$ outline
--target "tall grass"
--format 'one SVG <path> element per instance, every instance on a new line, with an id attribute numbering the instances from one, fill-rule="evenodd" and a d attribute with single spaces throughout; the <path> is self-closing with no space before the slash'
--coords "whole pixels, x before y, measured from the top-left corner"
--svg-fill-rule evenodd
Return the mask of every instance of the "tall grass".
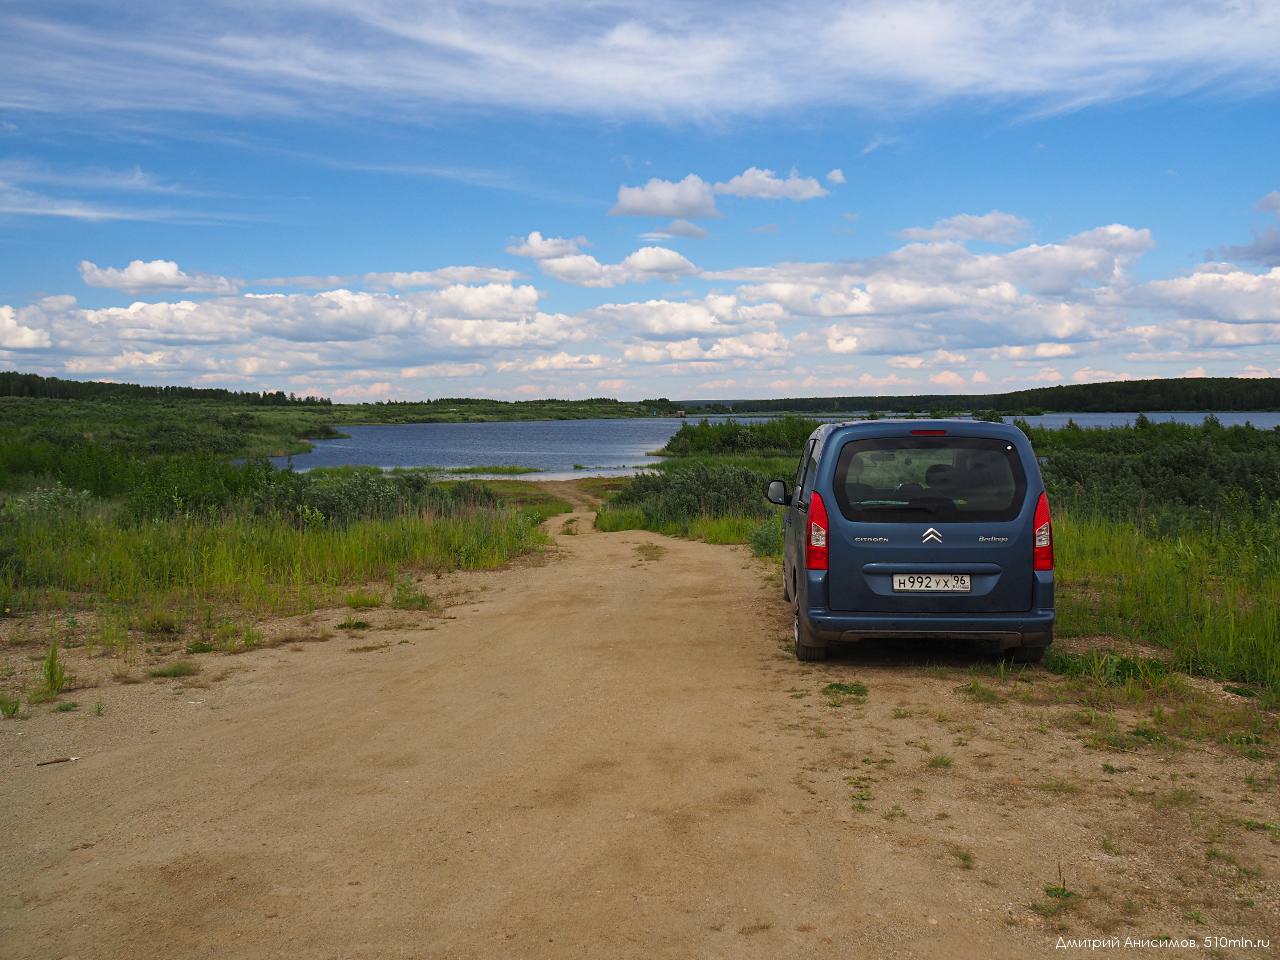
<path id="1" fill-rule="evenodd" d="M 207 601 L 230 603 L 257 615 L 289 613 L 336 601 L 345 585 L 370 581 L 390 582 L 404 568 L 447 570 L 493 568 L 545 542 L 529 514 L 497 508 L 475 507 L 446 516 L 412 513 L 353 521 L 344 525 L 292 523 L 279 516 L 254 516 L 231 512 L 215 519 L 178 517 L 122 526 L 103 515 L 33 516 L 7 526 L 7 560 L 0 568 L 0 592 L 12 598 L 21 610 L 89 601 L 115 606 L 174 606 L 192 609 Z"/>
<path id="2" fill-rule="evenodd" d="M 678 469 L 638 475 L 625 487 L 615 493 L 596 514 L 596 528 L 608 532 L 632 529 L 645 529 L 663 534 L 685 536 L 716 544 L 750 543 L 759 556 L 779 553 L 781 542 L 781 514 L 762 498 L 767 475 L 745 468 L 735 460 L 727 463 L 683 462 Z"/>
<path id="3" fill-rule="evenodd" d="M 1059 573 L 1058 630 L 1063 636 L 1105 634 L 1155 643 L 1170 650 L 1180 667 L 1222 678 L 1280 687 L 1280 505 L 1255 505 L 1254 509 L 1215 519 L 1211 524 L 1189 525 L 1173 536 L 1151 526 L 1059 511 L 1055 518 L 1055 544 Z"/>

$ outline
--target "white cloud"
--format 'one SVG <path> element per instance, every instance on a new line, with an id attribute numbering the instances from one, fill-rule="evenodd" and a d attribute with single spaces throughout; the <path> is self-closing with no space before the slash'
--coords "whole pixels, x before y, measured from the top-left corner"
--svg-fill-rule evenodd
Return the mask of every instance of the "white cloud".
<path id="1" fill-rule="evenodd" d="M 796 170 L 792 170 L 789 177 L 784 180 L 777 178 L 772 170 L 753 167 L 723 183 L 717 183 L 713 189 L 716 194 L 747 198 L 788 199 L 795 201 L 814 199 L 829 195 L 814 177 L 801 178 Z M 844 182 L 842 173 L 841 180 L 832 182 Z"/>
<path id="2" fill-rule="evenodd" d="M 943 365 L 962 365 L 968 363 L 968 357 L 962 354 L 944 350 L 937 350 L 931 355 L 898 356 L 889 358 L 885 361 L 887 365 L 902 369 L 917 369 L 924 367 Z"/>
<path id="3" fill-rule="evenodd" d="M 1092 383 L 1122 380 L 1126 381 L 1144 379 L 1125 372 L 1121 372 L 1106 370 L 1099 370 L 1086 366 L 1072 374 L 1071 379 L 1078 383 Z"/>
<path id="4" fill-rule="evenodd" d="M 47 196 L 0 180 L 0 213 L 24 216 L 47 216 L 94 222 L 119 221 L 150 221 L 171 220 L 180 215 L 174 211 L 168 210 L 125 208 L 106 205 L 99 202 L 74 198 L 63 198 Z"/>
<path id="5" fill-rule="evenodd" d="M 1064 343 L 1041 343 L 1037 344 L 1015 345 L 998 347 L 990 351 L 991 359 L 1020 360 L 1029 358 L 1048 359 L 1074 355 L 1076 351 L 1075 345 Z"/>
<path id="6" fill-rule="evenodd" d="M 300 276 L 269 278 L 251 281 L 253 286 L 284 287 L 320 290 L 355 285 L 363 285 L 378 289 L 405 290 L 424 287 L 441 287 L 457 284 L 512 283 L 524 276 L 518 271 L 484 267 L 463 266 L 441 268 L 429 271 L 393 272 L 372 272 L 361 275 Z"/>
<path id="7" fill-rule="evenodd" d="M 837 185 L 843 184 L 847 182 L 846 178 L 842 170 L 838 168 L 832 170 L 826 175 L 826 179 L 831 183 Z"/>
<path id="8" fill-rule="evenodd" d="M 994 210 L 982 216 L 964 214 L 937 221 L 932 228 L 911 228 L 900 231 L 897 235 L 904 239 L 916 241 L 963 240 L 972 239 L 1009 244 L 1018 242 L 1027 236 L 1030 226 L 1028 221 L 1014 215 Z"/>
<path id="9" fill-rule="evenodd" d="M 209 372 L 234 377 L 269 378 L 392 365 L 406 371 L 405 376 L 480 376 L 486 368 L 475 360 L 495 351 L 550 347 L 587 338 L 590 325 L 585 319 L 538 310 L 539 291 L 532 287 L 491 284 L 474 287 L 456 284 L 441 290 L 401 294 L 355 292 L 341 289 L 317 294 L 246 294 L 201 302 L 184 300 L 88 310 L 78 308 L 73 297 L 48 298 L 20 311 L 0 307 L 0 329 L 4 346 L 42 348 L 67 372 L 102 375 L 135 371 L 185 372 L 188 383 Z"/>
<path id="10" fill-rule="evenodd" d="M 487 372 L 487 368 L 483 364 L 469 363 L 441 363 L 430 365 L 404 368 L 399 372 L 402 377 L 411 379 L 428 378 L 448 378 L 481 376 Z"/>
<path id="11" fill-rule="evenodd" d="M 968 386 L 968 382 L 961 376 L 953 371 L 941 371 L 929 377 L 930 383 L 950 389 L 960 390 Z"/>
<path id="12" fill-rule="evenodd" d="M 83 259 L 77 267 L 85 284 L 93 287 L 113 289 L 130 294 L 173 292 L 219 294 L 228 295 L 237 293 L 240 282 L 220 276 L 197 272 L 189 274 L 182 271 L 176 262 L 164 260 L 149 261 L 133 260 L 124 269 L 103 268 Z"/>
<path id="13" fill-rule="evenodd" d="M 1149 283 L 1132 293 L 1127 299 L 1139 305 L 1161 307 L 1181 316 L 1192 318 L 1206 318 L 1235 323 L 1252 323 L 1262 321 L 1280 321 L 1280 265 L 1263 275 L 1252 274 L 1234 267 L 1220 273 L 1216 266 L 1196 272 L 1189 276 Z"/>
<path id="14" fill-rule="evenodd" d="M 563 350 L 553 355 L 543 355 L 530 360 L 516 360 L 499 362 L 495 367 L 501 372 L 519 371 L 536 373 L 547 372 L 598 370 L 612 366 L 612 361 L 601 354 L 571 355 Z"/>
<path id="15" fill-rule="evenodd" d="M 514 243 L 507 246 L 506 252 L 513 255 L 538 259 L 561 257 L 577 254 L 581 246 L 588 245 L 585 236 L 574 239 L 559 238 L 544 238 L 539 231 L 533 231 L 518 244 Z"/>
<path id="16" fill-rule="evenodd" d="M 701 300 L 681 301 L 656 300 L 618 304 L 605 304 L 588 311 L 587 315 L 625 330 L 645 336 L 662 337 L 696 334 L 720 335 L 745 327 L 770 329 L 775 320 L 784 319 L 785 313 L 774 304 L 743 306 L 735 296 L 709 295 Z"/>
<path id="17" fill-rule="evenodd" d="M 641 235 L 642 239 L 651 240 L 671 239 L 677 237 L 682 237 L 690 239 L 703 239 L 710 235 L 709 231 L 687 220 L 676 219 L 660 229 Z"/>
<path id="18" fill-rule="evenodd" d="M 314 392 L 389 382 L 404 397 L 405 381 L 450 378 L 452 391 L 510 394 L 520 377 L 554 391 L 607 376 L 628 379 L 643 365 L 645 380 L 659 393 L 677 396 L 718 368 L 757 390 L 814 376 L 828 385 L 858 373 L 848 390 L 892 390 L 931 376 L 959 391 L 995 378 L 1004 383 L 1062 382 L 1062 374 L 1045 364 L 1076 356 L 1085 376 L 1124 372 L 1126 364 L 1156 362 L 1200 365 L 1215 375 L 1235 375 L 1245 363 L 1278 365 L 1280 341 L 1280 268 L 1256 274 L 1230 263 L 1205 263 L 1186 276 L 1139 283 L 1129 266 L 1154 244 L 1150 232 L 1115 223 L 1046 244 L 1029 244 L 999 253 L 973 253 L 957 240 L 910 242 L 870 260 L 788 263 L 705 272 L 673 249 L 649 245 L 610 265 L 582 252 L 583 240 L 530 234 L 511 245 L 537 261 L 545 275 L 589 289 L 635 281 L 695 278 L 723 287 L 699 297 L 688 291 L 652 298 L 583 305 L 574 313 L 543 309 L 544 292 L 510 272 L 472 266 L 359 275 L 391 290 L 328 289 L 321 292 L 242 294 L 80 310 L 73 297 L 45 298 L 26 307 L 0 307 L 0 361 L 43 372 L 214 384 L 307 385 Z M 87 276 L 137 288 L 167 283 L 186 289 L 219 282 L 159 260 L 113 271 L 86 264 Z"/>
<path id="19" fill-rule="evenodd" d="M 1222 258 L 1230 260 L 1239 260 L 1267 266 L 1280 266 L 1280 227 L 1270 227 L 1260 234 L 1255 231 L 1253 242 L 1246 245 L 1220 247 L 1218 253 Z M 1280 220 L 1280 191 L 1273 191 L 1260 198 L 1254 205 L 1258 211 L 1275 213 Z"/>
<path id="20" fill-rule="evenodd" d="M 711 185 L 707 183 L 695 174 L 690 174 L 681 181 L 673 182 L 652 177 L 644 187 L 619 186 L 617 203 L 608 213 L 614 216 L 632 216 L 690 218 L 694 219 L 719 217 Z"/>
<path id="21" fill-rule="evenodd" d="M 393 399 L 396 395 L 397 391 L 390 382 L 379 382 L 366 385 L 362 384 L 355 384 L 332 390 L 333 398 L 340 402 L 361 403 L 375 402 Z"/>
<path id="22" fill-rule="evenodd" d="M 471 267 L 447 267 L 430 271 L 367 273 L 361 278 L 364 284 L 376 288 L 389 288 L 400 290 L 424 287 L 441 287 L 462 284 L 470 285 L 490 283 L 510 284 L 523 276 L 517 271 L 493 268 Z"/>
<path id="23" fill-rule="evenodd" d="M 26 319 L 11 306 L 0 306 L 0 347 L 7 349 L 33 349 L 46 348 L 51 345 L 51 339 L 47 331 L 24 325 L 22 321 Z"/>
<path id="24" fill-rule="evenodd" d="M 828 192 L 814 177 L 802 178 L 794 168 L 787 179 L 779 179 L 772 170 L 753 167 L 727 181 L 711 185 L 695 174 L 690 174 L 678 183 L 652 177 L 644 187 L 619 186 L 616 205 L 608 212 L 615 216 L 653 216 L 700 219 L 721 217 L 715 206 L 715 195 L 727 195 L 746 198 L 783 199 L 799 201 L 827 196 Z M 838 175 L 842 178 L 831 182 L 843 182 L 843 174 L 837 169 L 827 176 Z"/>
<path id="25" fill-rule="evenodd" d="M 428 5 L 379 3 L 299 5 L 299 16 L 245 17 L 243 5 L 227 0 L 207 0 L 196 18 L 173 15 L 168 5 L 143 0 L 137 17 L 83 22 L 59 4 L 38 5 L 6 18 L 0 48 L 7 66 L 6 100 L 29 110 L 64 113 L 119 110 L 274 115 L 327 111 L 339 104 L 355 113 L 428 117 L 446 105 L 493 107 L 609 118 L 640 116 L 665 120 L 853 105 L 893 114 L 956 99 L 1026 100 L 1066 108 L 1130 96 L 1176 96 L 1196 88 L 1275 90 L 1280 72 L 1274 53 L 1280 46 L 1280 17 L 1273 4 L 1170 2 L 1072 5 L 1001 0 L 873 0 L 856 4 L 724 4 L 701 2 Z"/>
<path id="26" fill-rule="evenodd" d="M 663 247 L 649 246 L 636 251 L 616 265 L 601 264 L 592 256 L 585 254 L 549 257 L 539 261 L 539 266 L 546 275 L 566 283 L 586 288 L 605 288 L 632 281 L 642 282 L 655 279 L 673 281 L 683 276 L 695 275 L 700 272 L 697 267 L 679 253 Z"/>

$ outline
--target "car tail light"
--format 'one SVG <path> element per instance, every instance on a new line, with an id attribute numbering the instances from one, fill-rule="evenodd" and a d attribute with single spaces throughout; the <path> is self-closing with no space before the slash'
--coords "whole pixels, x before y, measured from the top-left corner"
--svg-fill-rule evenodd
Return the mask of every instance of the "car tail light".
<path id="1" fill-rule="evenodd" d="M 947 430 L 913 430 L 909 432 L 914 436 L 943 436 L 947 435 Z"/>
<path id="2" fill-rule="evenodd" d="M 1042 492 L 1038 501 L 1034 515 L 1034 532 L 1033 570 L 1054 570 L 1054 561 L 1052 528 L 1047 494 Z"/>
<path id="3" fill-rule="evenodd" d="M 811 496 L 808 513 L 808 535 L 806 555 L 806 569 L 811 570 L 827 570 L 829 565 L 828 542 L 828 530 L 829 526 L 827 510 L 819 493 L 815 492 Z"/>

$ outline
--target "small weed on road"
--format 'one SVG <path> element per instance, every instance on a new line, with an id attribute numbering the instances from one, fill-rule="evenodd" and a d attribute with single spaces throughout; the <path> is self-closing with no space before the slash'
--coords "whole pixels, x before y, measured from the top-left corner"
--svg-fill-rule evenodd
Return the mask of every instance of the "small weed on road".
<path id="1" fill-rule="evenodd" d="M 842 683 L 834 682 L 825 686 L 822 691 L 828 698 L 829 704 L 833 707 L 841 707 L 846 701 L 860 704 L 865 702 L 868 691 L 866 686 L 860 683 Z"/>
<path id="2" fill-rule="evenodd" d="M 655 561 L 661 559 L 668 551 L 663 547 L 657 544 L 649 543 L 642 543 L 635 546 L 635 550 L 642 561 Z"/>
<path id="3" fill-rule="evenodd" d="M 154 678 L 177 678 L 199 674 L 201 669 L 198 664 L 188 661 L 176 661 L 171 663 L 161 665 L 147 670 L 147 674 Z"/>

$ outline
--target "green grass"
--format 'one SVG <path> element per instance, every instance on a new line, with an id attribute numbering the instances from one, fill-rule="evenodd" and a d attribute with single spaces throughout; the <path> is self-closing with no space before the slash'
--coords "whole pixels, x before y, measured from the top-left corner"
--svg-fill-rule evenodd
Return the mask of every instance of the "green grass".
<path id="1" fill-rule="evenodd" d="M 189 661 L 176 661 L 148 669 L 146 673 L 150 676 L 156 678 L 177 678 L 195 675 L 200 672 L 200 665 Z"/>
<path id="2" fill-rule="evenodd" d="M 1158 644 L 1170 651 L 1173 667 L 1237 682 L 1256 683 L 1268 689 L 1263 698 L 1275 703 L 1280 680 L 1280 537 L 1280 517 L 1274 511 L 1262 509 L 1228 518 L 1203 531 L 1185 530 L 1175 537 L 1148 532 L 1132 523 L 1101 519 L 1075 519 L 1069 512 L 1055 517 L 1055 543 L 1061 587 L 1058 600 L 1058 631 L 1061 636 L 1106 635 Z M 1122 658 L 1090 667 L 1134 674 L 1147 681 L 1164 668 L 1149 660 L 1124 662 Z"/>
<path id="3" fill-rule="evenodd" d="M 847 683 L 833 682 L 828 684 L 822 689 L 822 693 L 827 696 L 829 705 L 833 707 L 841 707 L 847 702 L 852 702 L 856 704 L 861 704 L 865 702 L 868 691 L 866 686 L 857 682 Z"/>
<path id="4" fill-rule="evenodd" d="M 392 585 L 393 592 L 390 603 L 393 608 L 405 610 L 438 610 L 439 606 L 432 597 L 416 588 L 411 574 L 407 573 L 402 577 L 394 579 Z"/>
<path id="5" fill-rule="evenodd" d="M 546 472 L 540 468 L 523 467 L 513 464 L 508 465 L 484 465 L 450 468 L 444 472 L 451 474 L 482 474 L 505 475 L 516 475 L 532 473 Z"/>
<path id="6" fill-rule="evenodd" d="M 15 577 L 12 565 L 0 572 L 0 591 L 9 590 L 25 610 L 35 610 L 87 599 L 98 605 L 151 609 L 191 610 L 208 603 L 232 604 L 254 615 L 277 615 L 301 612 L 337 602 L 354 582 L 390 582 L 401 569 L 492 569 L 547 542 L 530 516 L 514 510 L 475 508 L 444 517 L 413 514 L 355 521 L 344 526 L 291 524 L 279 516 L 253 517 L 232 513 L 220 518 L 176 518 L 126 526 L 96 515 L 58 517 L 16 525 L 9 530 L 10 551 L 23 559 Z"/>
<path id="7" fill-rule="evenodd" d="M 344 599 L 345 604 L 353 610 L 359 610 L 376 608 L 382 605 L 383 599 L 381 595 L 373 592 L 362 591 L 347 594 Z"/>
<path id="8" fill-rule="evenodd" d="M 573 505 L 550 494 L 538 482 L 502 479 L 483 480 L 484 487 L 495 495 L 499 503 L 517 510 L 526 516 L 533 525 L 539 524 L 552 516 L 573 511 Z M 452 489 L 464 481 L 444 481 L 435 485 L 444 489 Z"/>
<path id="9" fill-rule="evenodd" d="M 0 694 L 0 716 L 7 719 L 16 717 L 19 712 L 21 704 L 20 697 L 16 695 L 12 697 L 4 694 Z"/>
<path id="10" fill-rule="evenodd" d="M 371 626 L 368 622 L 356 619 L 353 615 L 348 615 L 346 619 L 338 625 L 340 629 L 355 630 L 362 630 L 367 629 Z"/>
<path id="11" fill-rule="evenodd" d="M 949 755 L 943 754 L 935 754 L 929 758 L 926 764 L 927 768 L 938 769 L 945 769 L 952 766 L 953 760 Z"/>
<path id="12" fill-rule="evenodd" d="M 795 456 L 785 457 L 725 456 L 671 456 L 650 468 L 662 471 L 676 471 L 688 468 L 696 464 L 707 466 L 728 465 L 744 468 L 769 477 L 791 481 L 796 473 L 798 452 Z M 660 455 L 667 456 L 660 451 Z"/>
<path id="13" fill-rule="evenodd" d="M 40 683 L 28 693 L 28 703 L 37 703 L 55 699 L 72 681 L 60 659 L 56 643 L 51 643 L 47 654 L 43 659 L 40 674 Z"/>
<path id="14" fill-rule="evenodd" d="M 760 524 L 759 518 L 731 516 L 695 516 L 686 521 L 672 521 L 647 524 L 643 511 L 638 508 L 626 509 L 603 509 L 597 512 L 595 528 L 605 532 L 642 529 L 670 536 L 684 537 L 709 543 L 723 545 L 748 543 L 752 533 Z"/>
<path id="15" fill-rule="evenodd" d="M 989 705 L 999 702 L 999 696 L 993 689 L 975 680 L 961 688 L 963 695 L 972 702 Z"/>
<path id="16" fill-rule="evenodd" d="M 71 712 L 79 708 L 79 704 L 72 701 L 66 701 L 58 704 L 54 709 L 58 712 Z"/>

